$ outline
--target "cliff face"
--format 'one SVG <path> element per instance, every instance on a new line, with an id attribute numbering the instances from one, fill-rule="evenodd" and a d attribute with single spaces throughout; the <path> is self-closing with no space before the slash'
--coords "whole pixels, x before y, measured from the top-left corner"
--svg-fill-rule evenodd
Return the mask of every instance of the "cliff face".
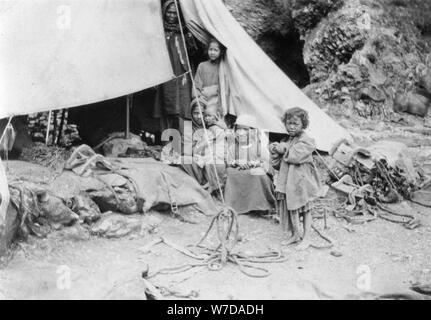
<path id="1" fill-rule="evenodd" d="M 371 117 L 390 118 L 397 95 L 402 95 L 409 92 L 416 92 L 425 68 L 424 62 L 429 51 L 429 47 L 419 25 L 415 20 L 414 11 L 393 1 L 369 1 L 348 0 L 341 9 L 331 14 L 320 23 L 307 38 L 304 50 L 304 59 L 310 73 L 311 84 L 307 89 L 308 94 L 321 105 L 328 105 L 331 112 Z"/>
<path id="2" fill-rule="evenodd" d="M 249 33 L 274 60 L 297 84 L 301 86 L 310 97 L 333 114 L 352 116 L 386 118 L 390 117 L 398 95 L 421 92 L 427 68 L 425 62 L 430 50 L 431 28 L 431 0 L 259 0 L 251 1 L 227 0 L 226 4 L 233 14 Z"/>
<path id="3" fill-rule="evenodd" d="M 304 40 L 307 34 L 311 32 L 321 20 L 331 12 L 341 7 L 343 0 L 232 0 L 225 0 L 225 4 L 234 16 L 250 35 L 261 47 L 278 65 L 281 69 L 287 73 L 298 86 L 304 87 L 310 83 L 309 73 L 305 64 L 303 54 Z"/>

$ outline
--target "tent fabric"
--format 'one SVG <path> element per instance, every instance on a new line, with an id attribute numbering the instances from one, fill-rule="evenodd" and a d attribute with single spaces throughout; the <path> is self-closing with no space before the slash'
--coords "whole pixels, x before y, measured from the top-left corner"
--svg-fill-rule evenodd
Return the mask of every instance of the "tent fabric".
<path id="1" fill-rule="evenodd" d="M 0 118 L 83 105 L 114 98 L 142 90 L 174 78 L 164 36 L 160 0 L 61 0 L 15 0 L 11 1 L 0 1 Z M 280 117 L 286 109 L 297 106 L 306 109 L 310 115 L 309 135 L 316 139 L 317 148 L 327 152 L 340 139 L 349 137 L 348 132 L 335 122 L 303 93 L 269 58 L 247 34 L 235 20 L 220 0 L 179 0 L 189 29 L 202 41 L 208 40 L 208 33 L 219 39 L 228 49 L 221 71 L 227 82 L 222 81 L 221 88 L 228 93 L 222 96 L 222 105 L 233 115 L 252 114 L 258 119 L 259 129 L 285 133 Z"/>
<path id="2" fill-rule="evenodd" d="M 336 142 L 342 139 L 350 139 L 348 132 L 334 121 L 298 88 L 258 46 L 233 17 L 223 3 L 219 0 L 180 0 L 182 9 L 189 29 L 201 40 L 205 40 L 207 36 L 206 31 L 215 37 L 227 47 L 227 51 L 223 69 L 227 74 L 229 93 L 227 101 L 227 107 L 233 115 L 251 114 L 257 118 L 259 129 L 280 133 L 286 133 L 281 119 L 283 112 L 292 107 L 300 107 L 309 112 L 310 120 L 309 135 L 314 138 L 318 149 L 324 151 L 329 151 Z"/>
<path id="3" fill-rule="evenodd" d="M 83 105 L 114 98 L 142 90 L 164 82 L 174 77 L 165 42 L 160 0 L 61 0 L 15 0 L 13 1 L 0 1 L 0 118 Z"/>

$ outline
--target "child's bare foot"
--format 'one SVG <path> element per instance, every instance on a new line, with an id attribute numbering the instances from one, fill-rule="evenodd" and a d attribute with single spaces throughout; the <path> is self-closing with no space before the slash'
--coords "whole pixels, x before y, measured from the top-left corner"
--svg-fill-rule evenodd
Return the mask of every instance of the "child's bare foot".
<path id="1" fill-rule="evenodd" d="M 282 246 L 289 246 L 293 244 L 297 243 L 301 241 L 301 237 L 297 235 L 294 235 L 289 238 L 289 239 L 282 241 Z"/>
<path id="2" fill-rule="evenodd" d="M 311 245 L 310 241 L 307 240 L 303 240 L 299 245 L 294 248 L 299 251 L 304 251 L 310 247 Z"/>

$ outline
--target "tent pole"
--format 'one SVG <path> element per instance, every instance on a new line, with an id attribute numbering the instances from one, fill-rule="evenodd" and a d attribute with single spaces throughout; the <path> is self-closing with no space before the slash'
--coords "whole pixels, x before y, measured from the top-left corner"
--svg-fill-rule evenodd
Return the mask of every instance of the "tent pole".
<path id="1" fill-rule="evenodd" d="M 49 113 L 47 123 L 46 136 L 45 140 L 45 144 L 48 145 L 49 135 L 50 131 L 50 127 L 52 114 L 52 110 L 50 110 Z"/>
<path id="2" fill-rule="evenodd" d="M 130 94 L 128 95 L 127 96 L 126 116 L 126 131 L 125 135 L 126 139 L 130 139 L 130 111 L 132 106 L 132 102 L 133 94 Z"/>
<path id="3" fill-rule="evenodd" d="M 53 112 L 53 133 L 52 144 L 54 145 L 56 144 L 57 132 L 58 122 L 57 124 L 58 116 L 58 112 L 59 111 L 55 110 Z"/>
<path id="4" fill-rule="evenodd" d="M 63 130 L 65 119 L 66 113 L 66 109 L 64 109 L 62 110 L 60 126 L 59 128 L 59 132 L 56 138 L 55 144 L 58 145 L 61 141 Z"/>

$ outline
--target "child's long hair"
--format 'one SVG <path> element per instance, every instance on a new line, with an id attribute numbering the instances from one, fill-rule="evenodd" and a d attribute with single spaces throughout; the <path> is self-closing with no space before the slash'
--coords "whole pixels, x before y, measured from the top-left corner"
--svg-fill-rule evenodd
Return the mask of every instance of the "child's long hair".
<path id="1" fill-rule="evenodd" d="M 220 60 L 224 58 L 227 50 L 225 46 L 219 41 L 216 38 L 212 37 L 209 41 L 207 45 L 206 50 L 208 51 L 211 44 L 213 43 L 217 44 L 220 50 Z"/>
<path id="2" fill-rule="evenodd" d="M 308 128 L 309 124 L 309 117 L 308 112 L 298 107 L 293 107 L 295 108 L 291 108 L 285 111 L 282 117 L 282 122 L 285 124 L 287 121 L 295 116 L 300 118 L 302 122 L 304 130 Z"/>

